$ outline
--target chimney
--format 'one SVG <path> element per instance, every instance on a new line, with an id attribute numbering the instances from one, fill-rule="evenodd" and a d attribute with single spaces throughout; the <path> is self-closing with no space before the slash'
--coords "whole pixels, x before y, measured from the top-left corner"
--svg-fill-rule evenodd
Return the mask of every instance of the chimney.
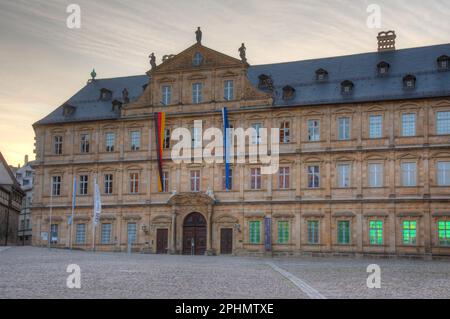
<path id="1" fill-rule="evenodd" d="M 25 155 L 24 162 L 24 166 L 28 164 L 28 155 Z"/>
<path id="2" fill-rule="evenodd" d="M 378 41 L 378 52 L 395 51 L 395 42 L 396 36 L 395 31 L 384 31 L 379 33 L 377 37 Z"/>

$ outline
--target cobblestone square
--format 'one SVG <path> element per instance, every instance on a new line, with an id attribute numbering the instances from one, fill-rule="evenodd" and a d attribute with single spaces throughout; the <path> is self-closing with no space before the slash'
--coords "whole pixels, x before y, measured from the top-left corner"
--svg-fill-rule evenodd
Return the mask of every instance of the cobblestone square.
<path id="1" fill-rule="evenodd" d="M 190 256 L 87 252 L 28 247 L 0 248 L 0 298 L 193 298 L 197 299 L 214 298 L 262 298 L 266 299 L 287 298 L 441 298 L 450 298 L 450 261 L 435 261 L 396 259 L 308 258 L 259 258 Z M 81 289 L 69 289 L 65 283 L 69 274 L 66 270 L 69 264 L 78 264 L 81 270 Z M 366 271 L 369 264 L 378 264 L 381 269 L 381 288 L 367 288 L 366 282 L 369 275 Z"/>

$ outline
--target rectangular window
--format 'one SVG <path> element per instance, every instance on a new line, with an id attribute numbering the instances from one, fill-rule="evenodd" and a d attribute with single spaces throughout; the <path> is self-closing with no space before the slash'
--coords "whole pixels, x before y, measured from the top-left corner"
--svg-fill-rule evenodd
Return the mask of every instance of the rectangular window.
<path id="1" fill-rule="evenodd" d="M 311 141 L 320 141 L 320 121 L 318 120 L 308 120 L 308 140 Z"/>
<path id="2" fill-rule="evenodd" d="M 191 191 L 194 192 L 199 192 L 200 190 L 200 171 L 198 170 L 194 170 L 190 172 L 191 176 Z"/>
<path id="3" fill-rule="evenodd" d="M 251 168 L 251 183 L 250 188 L 253 190 L 257 190 L 261 189 L 261 169 L 259 168 Z"/>
<path id="4" fill-rule="evenodd" d="M 282 122 L 280 126 L 280 143 L 282 144 L 289 143 L 290 141 L 290 122 L 284 121 L 286 122 Z"/>
<path id="5" fill-rule="evenodd" d="M 343 117 L 338 119 L 338 139 L 341 140 L 349 140 L 350 138 L 350 118 L 348 117 Z"/>
<path id="6" fill-rule="evenodd" d="M 319 221 L 309 221 L 308 220 L 307 225 L 308 243 L 311 244 L 319 244 Z"/>
<path id="7" fill-rule="evenodd" d="M 169 172 L 167 171 L 163 171 L 162 176 L 162 184 L 163 182 L 162 188 L 163 192 L 169 192 Z"/>
<path id="8" fill-rule="evenodd" d="M 106 133 L 105 138 L 105 146 L 106 152 L 114 152 L 115 144 L 115 133 L 109 132 L 110 133 Z"/>
<path id="9" fill-rule="evenodd" d="M 89 153 L 90 149 L 90 139 L 89 134 L 81 134 L 80 136 L 81 140 L 80 149 L 81 153 Z"/>
<path id="10" fill-rule="evenodd" d="M 202 103 L 202 83 L 194 83 L 192 86 L 192 100 L 193 104 L 197 104 Z"/>
<path id="11" fill-rule="evenodd" d="M 282 189 L 289 189 L 290 187 L 290 168 L 288 167 L 283 167 L 279 168 L 279 188 Z"/>
<path id="12" fill-rule="evenodd" d="M 137 224 L 135 223 L 128 223 L 127 226 L 127 233 L 128 243 L 132 244 L 136 243 L 137 235 Z"/>
<path id="13" fill-rule="evenodd" d="M 320 167 L 318 166 L 308 166 L 308 188 L 319 188 L 320 186 Z"/>
<path id="14" fill-rule="evenodd" d="M 402 136 L 415 136 L 416 134 L 416 114 L 414 113 L 405 113 L 403 114 L 402 115 Z"/>
<path id="15" fill-rule="evenodd" d="M 446 111 L 444 112 L 437 112 L 436 119 L 437 125 L 436 123 L 437 129 L 437 134 L 440 135 L 446 135 L 450 134 L 450 111 Z"/>
<path id="16" fill-rule="evenodd" d="M 416 245 L 417 227 L 417 222 L 415 221 L 403 221 L 402 227 L 403 237 L 403 244 L 406 245 Z"/>
<path id="17" fill-rule="evenodd" d="M 224 96 L 225 100 L 229 101 L 233 100 L 234 96 L 234 84 L 233 80 L 226 80 L 224 83 Z"/>
<path id="18" fill-rule="evenodd" d="M 162 86 L 162 104 L 166 106 L 171 104 L 171 86 Z"/>
<path id="19" fill-rule="evenodd" d="M 60 196 L 61 194 L 61 183 L 62 177 L 60 176 L 53 176 L 52 179 L 52 196 Z"/>
<path id="20" fill-rule="evenodd" d="M 165 128 L 164 132 L 164 136 L 163 147 L 165 149 L 170 149 L 170 144 L 171 132 L 170 128 Z"/>
<path id="21" fill-rule="evenodd" d="M 402 186 L 407 186 L 405 187 L 412 186 L 416 186 L 417 182 L 416 184 L 417 170 L 416 163 L 402 163 L 401 166 L 402 182 Z"/>
<path id="22" fill-rule="evenodd" d="M 382 245 L 383 243 L 383 222 L 380 220 L 374 220 L 369 222 L 369 240 L 371 245 Z"/>
<path id="23" fill-rule="evenodd" d="M 340 164 L 337 166 L 338 170 L 338 187 L 342 188 L 346 188 L 350 187 L 350 164 Z"/>
<path id="24" fill-rule="evenodd" d="M 87 195 L 88 193 L 88 175 L 80 175 L 79 190 L 79 194 L 82 195 Z"/>
<path id="25" fill-rule="evenodd" d="M 254 145 L 261 144 L 261 136 L 262 124 L 260 123 L 254 123 L 251 125 L 254 131 L 253 130 L 252 137 L 252 144 Z"/>
<path id="26" fill-rule="evenodd" d="M 141 141 L 141 136 L 140 131 L 132 131 L 131 134 L 131 149 L 132 151 L 136 151 L 140 149 Z"/>
<path id="27" fill-rule="evenodd" d="M 345 245 L 351 244 L 350 243 L 350 221 L 338 221 L 338 244 Z"/>
<path id="28" fill-rule="evenodd" d="M 260 221 L 250 221 L 249 224 L 249 231 L 250 243 L 253 244 L 259 244 L 260 242 L 261 237 L 260 230 Z"/>
<path id="29" fill-rule="evenodd" d="M 442 221 L 438 221 L 438 233 L 439 245 L 444 246 L 450 246 L 450 221 L 446 221 L 440 220 Z"/>
<path id="30" fill-rule="evenodd" d="M 85 244 L 86 238 L 86 224 L 77 224 L 76 227 L 76 244 Z"/>
<path id="31" fill-rule="evenodd" d="M 139 193 L 139 174 L 137 173 L 130 173 L 130 193 L 135 194 Z"/>
<path id="32" fill-rule="evenodd" d="M 224 168 L 222 171 L 222 189 L 225 190 L 226 190 L 226 172 Z M 230 169 L 229 178 L 229 183 L 230 191 L 233 187 L 233 171 L 234 170 Z"/>
<path id="33" fill-rule="evenodd" d="M 54 136 L 54 154 L 56 155 L 60 155 L 62 154 L 63 144 L 63 137 L 61 136 Z"/>
<path id="34" fill-rule="evenodd" d="M 201 132 L 202 132 L 200 127 L 193 127 L 191 131 L 192 139 L 192 147 L 195 148 L 201 148 L 202 146 L 202 139 Z"/>
<path id="35" fill-rule="evenodd" d="M 383 165 L 379 163 L 372 163 L 368 165 L 369 177 L 369 184 L 368 182 L 369 187 L 382 187 L 383 185 Z"/>
<path id="36" fill-rule="evenodd" d="M 107 194 L 112 194 L 113 192 L 113 174 L 105 174 L 104 177 L 104 193 Z"/>
<path id="37" fill-rule="evenodd" d="M 382 116 L 380 115 L 370 115 L 369 120 L 369 137 L 373 139 L 376 138 L 381 138 L 382 136 Z"/>
<path id="38" fill-rule="evenodd" d="M 437 167 L 438 182 L 438 186 L 450 186 L 450 162 L 438 162 Z"/>
<path id="39" fill-rule="evenodd" d="M 289 222 L 287 221 L 278 221 L 278 244 L 288 244 L 289 242 Z"/>
<path id="40" fill-rule="evenodd" d="M 112 225 L 109 223 L 105 223 L 101 225 L 101 244 L 110 244 L 111 242 L 111 237 Z"/>

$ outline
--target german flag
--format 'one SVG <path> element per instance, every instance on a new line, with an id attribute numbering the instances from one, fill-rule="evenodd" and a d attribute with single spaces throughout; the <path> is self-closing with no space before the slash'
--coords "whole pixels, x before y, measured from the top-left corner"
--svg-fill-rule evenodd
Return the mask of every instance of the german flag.
<path id="1" fill-rule="evenodd" d="M 165 112 L 156 112 L 154 116 L 155 126 L 155 133 L 157 150 L 158 170 L 158 176 L 159 174 L 158 183 L 158 191 L 161 192 L 163 191 L 163 174 L 162 170 L 163 164 L 163 146 L 165 135 Z"/>

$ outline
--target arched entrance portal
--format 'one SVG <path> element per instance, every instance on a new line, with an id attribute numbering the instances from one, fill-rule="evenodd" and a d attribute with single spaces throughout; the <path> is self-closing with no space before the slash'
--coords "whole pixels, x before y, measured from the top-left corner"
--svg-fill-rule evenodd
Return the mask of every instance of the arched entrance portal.
<path id="1" fill-rule="evenodd" d="M 207 232 L 207 224 L 205 219 L 202 214 L 198 213 L 191 213 L 185 218 L 183 226 L 183 254 L 190 255 L 190 254 L 199 255 L 204 255 L 206 250 Z"/>

